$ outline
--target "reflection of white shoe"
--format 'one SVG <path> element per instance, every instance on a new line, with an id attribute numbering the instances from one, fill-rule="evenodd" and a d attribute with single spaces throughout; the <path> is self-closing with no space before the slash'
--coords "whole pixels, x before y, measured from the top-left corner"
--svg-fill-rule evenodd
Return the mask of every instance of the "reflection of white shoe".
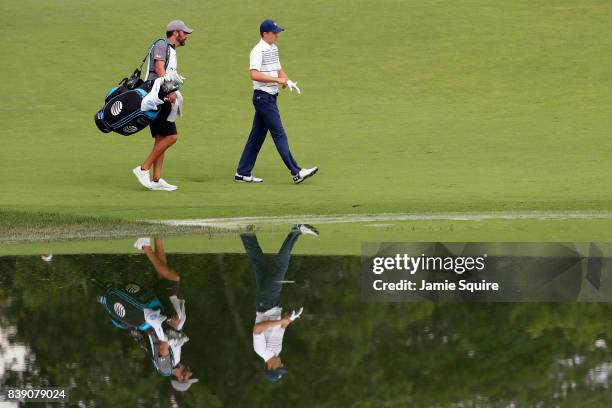
<path id="1" fill-rule="evenodd" d="M 160 178 L 157 182 L 153 181 L 151 183 L 151 188 L 152 190 L 163 191 L 173 191 L 178 189 L 178 186 L 167 183 L 163 178 Z"/>
<path id="2" fill-rule="evenodd" d="M 143 250 L 144 246 L 151 246 L 151 242 L 150 238 L 145 238 L 138 238 L 136 242 L 134 243 L 134 247 L 139 250 Z"/>
<path id="3" fill-rule="evenodd" d="M 319 233 L 317 229 L 313 226 L 305 224 L 301 224 L 297 225 L 297 228 L 301 234 L 305 234 L 312 235 L 318 238 L 319 234 Z"/>
<path id="4" fill-rule="evenodd" d="M 150 190 L 152 186 L 148 170 L 144 170 L 140 167 L 142 166 L 136 166 L 132 171 L 142 186 Z"/>
<path id="5" fill-rule="evenodd" d="M 293 180 L 295 184 L 298 184 L 302 182 L 308 178 L 314 176 L 318 171 L 318 167 L 312 167 L 314 168 L 306 169 L 301 169 L 297 175 L 293 176 Z"/>

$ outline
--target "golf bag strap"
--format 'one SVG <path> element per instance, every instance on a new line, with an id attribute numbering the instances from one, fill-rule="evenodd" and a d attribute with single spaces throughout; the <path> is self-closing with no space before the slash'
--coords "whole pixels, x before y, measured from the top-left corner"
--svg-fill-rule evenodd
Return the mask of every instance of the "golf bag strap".
<path id="1" fill-rule="evenodd" d="M 147 53 L 140 64 L 138 68 L 141 71 L 142 67 L 147 60 L 150 56 L 152 50 L 156 43 L 161 40 L 165 40 L 162 38 L 158 38 L 152 43 L 147 52 Z M 166 44 L 166 55 L 165 68 L 167 68 L 169 62 L 170 52 L 170 44 Z"/>
<path id="2" fill-rule="evenodd" d="M 148 49 L 147 53 L 139 65 L 134 71 L 130 77 L 123 78 L 118 84 L 119 85 L 128 84 L 129 80 L 134 82 L 138 80 L 137 79 L 141 78 L 142 68 L 145 62 L 149 57 L 153 48 L 157 42 L 165 39 L 159 38 L 152 43 L 152 45 Z M 170 46 L 171 45 L 167 44 L 166 49 L 166 55 L 165 68 L 167 68 L 169 62 L 170 52 Z M 146 68 L 149 69 L 149 67 Z M 147 75 L 148 77 L 148 72 Z"/>

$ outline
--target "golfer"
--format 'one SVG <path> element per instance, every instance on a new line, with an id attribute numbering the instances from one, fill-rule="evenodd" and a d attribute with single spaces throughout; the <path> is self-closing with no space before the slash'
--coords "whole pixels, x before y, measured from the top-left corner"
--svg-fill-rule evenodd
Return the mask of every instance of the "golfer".
<path id="1" fill-rule="evenodd" d="M 281 67 L 278 49 L 276 45 L 279 33 L 285 31 L 272 20 L 264 20 L 260 26 L 261 41 L 250 52 L 250 77 L 253 82 L 254 93 L 252 99 L 255 109 L 255 113 L 252 128 L 244 149 L 234 178 L 236 182 L 261 183 L 263 179 L 252 176 L 252 172 L 259 152 L 269 130 L 277 149 L 286 166 L 291 173 L 294 183 L 298 184 L 317 173 L 318 167 L 303 169 L 299 166 L 290 151 L 286 134 L 282 124 L 277 104 L 280 84 L 283 88 L 289 87 L 290 91 L 300 93 L 296 83 L 288 79 L 287 75 Z"/>
<path id="2" fill-rule="evenodd" d="M 256 297 L 256 317 L 253 329 L 253 349 L 264 361 L 264 374 L 266 379 L 274 382 L 280 380 L 282 376 L 288 372 L 280 357 L 285 329 L 301 315 L 303 308 L 297 313 L 282 315 L 282 309 L 279 305 L 279 300 L 282 290 L 285 275 L 288 269 L 292 250 L 301 235 L 305 234 L 319 236 L 317 229 L 306 224 L 297 225 L 289 232 L 278 253 L 273 266 L 268 263 L 254 233 L 244 233 L 240 236 L 255 274 L 257 292 Z"/>
<path id="3" fill-rule="evenodd" d="M 177 129 L 175 123 L 167 120 L 173 105 L 177 100 L 177 92 L 171 92 L 165 99 L 165 103 L 161 105 L 159 114 L 150 125 L 151 134 L 154 139 L 153 149 L 142 165 L 133 168 L 133 173 L 141 184 L 148 189 L 162 191 L 175 191 L 178 187 L 167 182 L 162 177 L 162 169 L 166 150 L 172 146 L 177 140 Z M 181 20 L 175 20 L 168 23 L 166 30 L 166 39 L 161 39 L 154 43 L 150 50 L 146 80 L 154 80 L 159 77 L 163 77 L 168 72 L 177 72 L 177 66 L 176 47 L 185 45 L 188 35 L 194 31 Z M 149 171 L 152 166 L 154 170 L 152 180 Z"/>

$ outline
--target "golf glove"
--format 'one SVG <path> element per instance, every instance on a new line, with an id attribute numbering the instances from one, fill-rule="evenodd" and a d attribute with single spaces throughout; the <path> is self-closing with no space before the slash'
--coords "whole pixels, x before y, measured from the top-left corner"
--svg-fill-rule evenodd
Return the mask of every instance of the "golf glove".
<path id="1" fill-rule="evenodd" d="M 164 76 L 164 81 L 166 82 L 170 82 L 174 85 L 178 85 L 183 84 L 186 78 L 182 76 L 175 71 L 169 71 L 171 72 L 167 72 Z"/>
<path id="2" fill-rule="evenodd" d="M 294 88 L 296 90 L 298 94 L 301 94 L 301 91 L 297 85 L 297 82 L 294 82 L 290 80 L 287 81 L 287 86 L 288 86 L 290 91 L 293 92 Z"/>
<path id="3" fill-rule="evenodd" d="M 289 320 L 292 322 L 300 317 L 303 311 L 303 307 L 301 307 L 297 312 L 294 310 L 293 309 L 291 316 L 290 314 Z"/>

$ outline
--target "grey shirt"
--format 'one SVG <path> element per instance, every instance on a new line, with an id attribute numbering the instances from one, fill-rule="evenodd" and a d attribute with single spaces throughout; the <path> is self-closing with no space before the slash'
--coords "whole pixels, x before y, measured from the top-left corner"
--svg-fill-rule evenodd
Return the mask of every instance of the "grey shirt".
<path id="1" fill-rule="evenodd" d="M 148 68 L 148 72 L 146 80 L 154 80 L 158 77 L 155 71 L 155 60 L 159 60 L 163 61 L 167 67 L 168 59 L 168 48 L 169 46 L 174 48 L 175 46 L 166 39 L 158 39 L 154 44 L 149 54 Z"/>

